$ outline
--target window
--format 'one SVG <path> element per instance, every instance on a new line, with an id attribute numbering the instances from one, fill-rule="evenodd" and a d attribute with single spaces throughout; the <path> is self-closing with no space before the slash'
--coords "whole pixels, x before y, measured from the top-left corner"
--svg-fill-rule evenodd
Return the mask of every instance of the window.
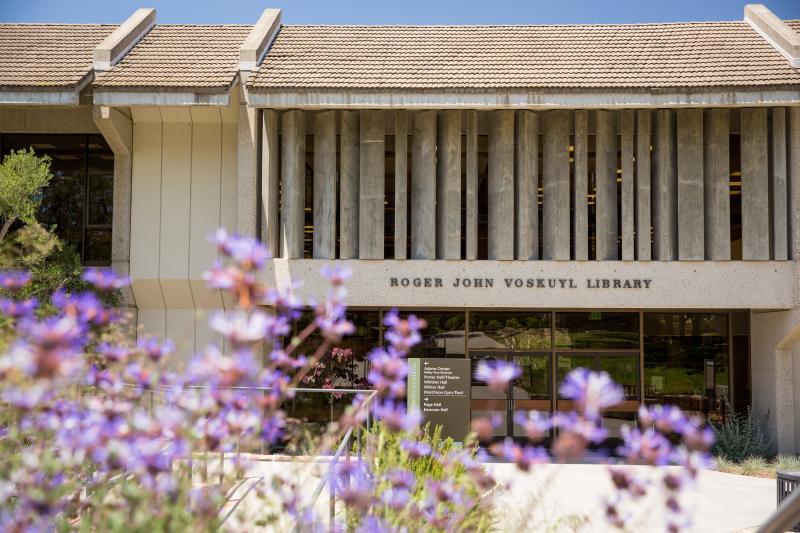
<path id="1" fill-rule="evenodd" d="M 51 169 L 53 176 L 49 186 L 44 190 L 38 218 L 43 225 L 55 228 L 55 233 L 77 251 L 84 265 L 110 265 L 111 255 L 114 161 L 113 153 L 100 135 L 78 134 L 74 135 L 2 134 L 0 138 L 0 152 L 3 156 L 14 150 L 33 148 L 38 155 L 48 155 L 52 158 Z"/>

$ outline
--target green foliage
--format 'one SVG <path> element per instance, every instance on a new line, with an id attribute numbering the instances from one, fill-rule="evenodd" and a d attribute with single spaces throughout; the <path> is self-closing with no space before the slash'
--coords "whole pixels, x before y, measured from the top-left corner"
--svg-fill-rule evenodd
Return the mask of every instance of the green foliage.
<path id="1" fill-rule="evenodd" d="M 767 457 L 770 453 L 770 441 L 762 429 L 762 421 L 753 415 L 751 407 L 744 413 L 736 413 L 728 406 L 725 420 L 720 424 L 710 423 L 716 438 L 716 440 L 711 452 L 718 457 L 724 457 L 733 462 L 740 463 L 751 457 Z"/>
<path id="2" fill-rule="evenodd" d="M 40 191 L 48 185 L 52 177 L 50 170 L 50 160 L 48 156 L 38 157 L 32 149 L 13 151 L 5 157 L 0 166 L 0 241 L 3 241 L 12 225 L 15 221 L 19 220 L 25 223 L 31 223 L 35 221 L 35 216 L 41 200 Z"/>
<path id="3" fill-rule="evenodd" d="M 724 456 L 720 456 L 715 458 L 715 466 L 716 470 L 721 471 L 728 471 L 733 469 L 737 466 L 735 462 L 731 460 Z"/>
<path id="4" fill-rule="evenodd" d="M 752 456 L 746 458 L 742 461 L 740 466 L 743 475 L 751 475 L 769 469 L 769 462 L 764 457 L 758 456 Z"/>
<path id="5" fill-rule="evenodd" d="M 454 504 L 446 512 L 467 514 L 460 524 L 463 530 L 480 532 L 491 531 L 494 520 L 491 507 L 483 491 L 469 474 L 463 464 L 457 460 L 452 460 L 455 454 L 464 451 L 450 438 L 442 438 L 442 426 L 435 426 L 432 431 L 429 423 L 415 433 L 394 433 L 389 431 L 379 422 L 372 426 L 369 434 L 364 436 L 364 446 L 377 445 L 374 457 L 373 473 L 376 479 L 386 479 L 389 471 L 402 470 L 411 472 L 417 481 L 411 498 L 411 502 L 422 502 L 428 498 L 427 482 L 446 480 L 461 488 L 465 488 L 465 494 L 479 502 L 467 509 L 461 508 Z M 439 530 L 415 516 L 411 516 L 404 512 L 395 512 L 387 507 L 373 512 L 395 526 L 405 527 L 410 531 L 420 531 L 435 532 Z M 426 443 L 432 448 L 432 454 L 414 459 L 400 446 L 404 440 Z M 384 481 L 375 492 L 378 496 L 390 486 Z M 473 458 L 477 452 L 477 447 L 470 451 Z"/>
<path id="6" fill-rule="evenodd" d="M 800 471 L 800 456 L 793 455 L 787 454 L 779 454 L 775 460 L 775 467 L 777 470 L 788 471 Z"/>

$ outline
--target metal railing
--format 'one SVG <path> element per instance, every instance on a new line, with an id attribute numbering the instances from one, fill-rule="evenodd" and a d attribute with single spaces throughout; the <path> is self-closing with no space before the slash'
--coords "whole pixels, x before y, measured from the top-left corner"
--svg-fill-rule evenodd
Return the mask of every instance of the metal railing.
<path id="1" fill-rule="evenodd" d="M 782 533 L 786 531 L 800 531 L 800 473 L 791 473 L 777 472 L 778 492 L 778 508 L 758 530 L 758 533 Z"/>

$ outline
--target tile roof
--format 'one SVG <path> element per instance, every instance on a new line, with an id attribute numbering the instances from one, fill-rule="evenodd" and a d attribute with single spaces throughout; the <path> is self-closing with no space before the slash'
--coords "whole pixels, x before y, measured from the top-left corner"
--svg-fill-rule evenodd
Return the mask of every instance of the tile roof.
<path id="1" fill-rule="evenodd" d="M 211 92 L 228 90 L 238 72 L 239 47 L 253 27 L 249 25 L 157 25 L 117 64 L 110 71 L 99 73 L 93 85 L 102 90 L 160 89 L 167 91 L 184 89 L 203 90 Z"/>
<path id="2" fill-rule="evenodd" d="M 92 69 L 93 59 L 93 52 L 96 46 L 115 29 L 117 25 L 81 24 L 0 24 L 0 87 L 6 89 L 33 88 L 44 89 L 76 87 Z"/>
<path id="3" fill-rule="evenodd" d="M 251 89 L 273 92 L 284 90 L 363 90 L 464 91 L 598 89 L 657 89 L 719 87 L 746 87 L 800 85 L 800 70 L 796 69 L 745 22 L 702 22 L 688 23 L 615 25 L 465 26 L 286 26 L 282 28 L 258 72 L 248 83 Z M 800 21 L 793 21 L 789 24 L 797 30 Z"/>

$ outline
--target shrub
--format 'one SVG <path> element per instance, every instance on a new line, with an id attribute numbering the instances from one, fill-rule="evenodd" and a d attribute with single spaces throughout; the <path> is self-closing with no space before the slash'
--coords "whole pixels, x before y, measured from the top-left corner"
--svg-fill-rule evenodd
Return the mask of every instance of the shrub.
<path id="1" fill-rule="evenodd" d="M 783 454 L 779 454 L 776 458 L 774 465 L 776 470 L 789 471 L 800 471 L 800 456 L 795 455 Z"/>
<path id="2" fill-rule="evenodd" d="M 740 463 L 750 457 L 769 457 L 771 443 L 763 431 L 761 420 L 754 416 L 750 407 L 743 413 L 737 413 L 728 406 L 724 422 L 719 425 L 711 423 L 716 438 L 712 453 L 719 457 L 724 457 L 736 463 Z"/>
<path id="3" fill-rule="evenodd" d="M 753 475 L 766 470 L 769 468 L 769 463 L 764 457 L 756 456 L 751 456 L 743 460 L 740 465 L 742 474 L 747 475 Z"/>

